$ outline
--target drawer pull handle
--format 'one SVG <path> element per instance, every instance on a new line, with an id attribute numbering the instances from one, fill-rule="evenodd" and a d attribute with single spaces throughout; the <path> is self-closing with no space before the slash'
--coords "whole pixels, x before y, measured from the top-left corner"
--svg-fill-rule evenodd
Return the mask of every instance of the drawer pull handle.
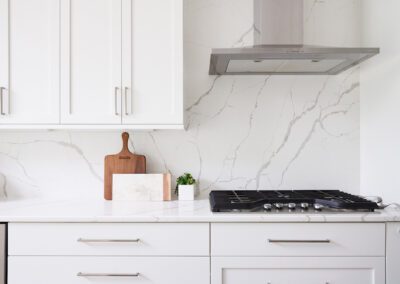
<path id="1" fill-rule="evenodd" d="M 119 87 L 115 87 L 114 92 L 114 96 L 115 102 L 114 100 L 115 114 L 117 116 L 119 116 L 118 107 L 118 97 Z"/>
<path id="2" fill-rule="evenodd" d="M 7 89 L 3 87 L 0 87 L 0 113 L 2 116 L 5 115 L 7 114 L 3 111 L 3 91 Z"/>
<path id="3" fill-rule="evenodd" d="M 76 276 L 81 277 L 139 277 L 140 274 L 138 273 L 131 274 L 117 273 L 86 273 L 80 272 L 76 274 L 78 275 Z"/>
<path id="4" fill-rule="evenodd" d="M 80 238 L 76 241 L 86 243 L 136 243 L 140 242 L 140 239 L 88 239 Z"/>
<path id="5" fill-rule="evenodd" d="M 322 240 L 292 240 L 274 239 L 268 239 L 268 242 L 271 243 L 329 243 L 332 242 L 328 239 Z"/>
<path id="6" fill-rule="evenodd" d="M 129 88 L 127 87 L 125 87 L 124 90 L 125 90 L 124 95 L 125 93 L 125 115 L 127 116 L 129 115 L 128 108 L 128 92 Z"/>

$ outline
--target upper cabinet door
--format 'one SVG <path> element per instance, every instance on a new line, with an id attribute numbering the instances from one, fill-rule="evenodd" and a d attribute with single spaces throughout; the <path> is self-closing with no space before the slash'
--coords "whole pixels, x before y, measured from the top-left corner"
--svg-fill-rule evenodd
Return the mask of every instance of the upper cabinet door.
<path id="1" fill-rule="evenodd" d="M 121 124 L 121 7 L 121 0 L 61 0 L 61 124 Z"/>
<path id="2" fill-rule="evenodd" d="M 9 75 L 8 77 L 9 62 L 8 58 L 9 54 L 9 34 L 8 29 L 9 25 L 8 0 L 0 0 L 0 107 L 1 113 L 4 113 L 4 103 L 3 105 L 4 94 L 9 84 Z M 5 117 L 0 117 L 0 123 L 2 123 Z"/>
<path id="3" fill-rule="evenodd" d="M 123 124 L 183 125 L 183 77 L 182 66 L 183 58 L 182 44 L 183 40 L 182 29 L 183 14 L 182 9 L 182 0 L 123 0 L 123 6 L 122 12 L 123 34 L 122 38 L 123 48 L 122 84 L 123 90 Z"/>
<path id="4" fill-rule="evenodd" d="M 59 124 L 59 119 L 59 26 L 60 20 L 59 15 L 59 1 L 53 0 L 0 0 L 0 80 L 1 94 L 0 103 L 1 109 L 0 124 Z"/>

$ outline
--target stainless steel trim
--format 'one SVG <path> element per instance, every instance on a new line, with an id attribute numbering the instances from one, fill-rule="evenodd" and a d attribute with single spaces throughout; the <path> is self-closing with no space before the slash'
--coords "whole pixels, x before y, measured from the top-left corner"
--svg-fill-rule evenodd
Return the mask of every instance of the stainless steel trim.
<path id="1" fill-rule="evenodd" d="M 271 243 L 329 243 L 332 241 L 328 239 L 320 240 L 298 240 L 280 239 L 268 239 L 268 242 Z"/>
<path id="2" fill-rule="evenodd" d="M 6 282 L 6 261 L 7 257 L 6 246 L 6 224 L 0 224 L 0 284 L 5 284 Z"/>
<path id="3" fill-rule="evenodd" d="M 5 112 L 4 114 L 3 107 L 3 101 L 4 103 L 3 96 L 3 91 L 7 89 L 4 87 L 0 87 L 0 115 L 4 115 L 3 116 L 7 114 Z"/>
<path id="4" fill-rule="evenodd" d="M 138 239 L 90 239 L 80 238 L 76 241 L 78 242 L 89 243 L 136 243 L 140 242 L 140 241 L 139 237 Z"/>
<path id="5" fill-rule="evenodd" d="M 210 60 L 209 75 L 336 75 L 374 56 L 380 52 L 379 48 L 358 48 L 311 46 L 306 46 L 303 39 L 304 33 L 304 0 L 283 0 L 279 1 L 271 0 L 254 0 L 254 21 L 253 34 L 254 42 L 253 46 L 242 47 L 238 48 L 220 48 L 212 50 Z M 271 65 L 259 65 L 256 69 L 254 63 L 249 67 L 249 61 L 259 62 L 266 61 L 273 61 L 275 60 L 285 61 L 285 65 L 275 70 L 271 69 L 277 62 Z M 325 61 L 333 61 L 326 66 L 322 64 L 322 66 L 314 65 L 315 68 L 311 68 L 310 62 Z M 299 61 L 290 68 L 292 60 Z M 234 69 L 229 68 L 231 60 L 235 67 Z"/>
<path id="6" fill-rule="evenodd" d="M 70 89 L 68 93 L 69 94 L 68 105 L 68 109 L 69 115 L 71 115 L 73 111 L 72 110 L 73 106 L 72 108 L 73 101 L 72 103 L 72 94 Z"/>
<path id="7" fill-rule="evenodd" d="M 90 273 L 78 272 L 77 275 L 79 277 L 139 277 L 140 275 L 140 273 L 135 273 L 131 274 L 127 273 Z"/>
<path id="8" fill-rule="evenodd" d="M 301 45 L 262 45 L 258 46 L 239 48 L 221 48 L 213 49 L 210 58 L 210 64 L 209 75 L 336 75 L 368 59 L 380 52 L 380 48 L 351 48 L 325 47 Z M 259 72 L 246 71 L 240 72 L 229 72 L 228 69 L 229 62 L 232 60 L 251 60 L 255 61 L 260 60 L 323 60 L 343 60 L 343 62 L 329 70 L 313 72 L 304 71 L 288 72 L 271 71 Z"/>
<path id="9" fill-rule="evenodd" d="M 129 115 L 128 110 L 128 95 L 127 95 L 129 88 L 127 87 L 124 88 L 125 102 L 125 115 Z"/>
<path id="10" fill-rule="evenodd" d="M 119 116 L 118 107 L 118 95 L 119 87 L 115 87 L 114 93 L 115 101 L 114 100 L 115 106 L 115 115 L 118 116 Z"/>

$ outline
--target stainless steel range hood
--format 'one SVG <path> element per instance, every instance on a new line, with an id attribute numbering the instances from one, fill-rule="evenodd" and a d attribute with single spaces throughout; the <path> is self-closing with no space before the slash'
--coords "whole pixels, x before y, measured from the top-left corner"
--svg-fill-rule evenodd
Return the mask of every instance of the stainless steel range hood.
<path id="1" fill-rule="evenodd" d="M 358 64 L 379 53 L 379 48 L 329 47 L 303 45 L 303 0 L 254 0 L 254 36 L 255 42 L 254 46 L 239 48 L 220 48 L 212 50 L 209 74 L 214 75 L 335 75 Z"/>

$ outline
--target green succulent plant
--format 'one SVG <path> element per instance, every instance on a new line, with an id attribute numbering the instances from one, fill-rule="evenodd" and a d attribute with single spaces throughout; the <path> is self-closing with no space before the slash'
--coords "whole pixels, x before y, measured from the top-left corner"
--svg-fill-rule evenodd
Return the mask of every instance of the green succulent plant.
<path id="1" fill-rule="evenodd" d="M 176 184 L 175 193 L 178 194 L 178 186 L 181 185 L 192 185 L 196 183 L 196 181 L 190 173 L 184 173 L 184 174 L 178 177 L 176 181 Z"/>

